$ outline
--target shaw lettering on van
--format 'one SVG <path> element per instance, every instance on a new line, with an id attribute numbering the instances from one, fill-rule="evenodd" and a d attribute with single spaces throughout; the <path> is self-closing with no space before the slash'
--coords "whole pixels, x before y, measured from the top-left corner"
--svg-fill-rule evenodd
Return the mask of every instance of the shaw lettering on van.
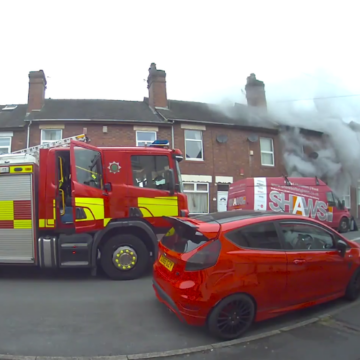
<path id="1" fill-rule="evenodd" d="M 242 197 L 237 197 L 232 200 L 232 204 L 231 206 L 239 208 L 240 207 L 246 205 L 246 196 L 240 196 Z"/>
<path id="2" fill-rule="evenodd" d="M 333 211 L 332 207 L 328 207 L 327 203 L 317 199 L 307 198 L 302 196 L 298 196 L 293 194 L 287 194 L 276 191 L 271 191 L 269 195 L 269 207 L 272 211 L 279 212 L 287 212 L 313 218 L 322 221 L 333 222 Z"/>

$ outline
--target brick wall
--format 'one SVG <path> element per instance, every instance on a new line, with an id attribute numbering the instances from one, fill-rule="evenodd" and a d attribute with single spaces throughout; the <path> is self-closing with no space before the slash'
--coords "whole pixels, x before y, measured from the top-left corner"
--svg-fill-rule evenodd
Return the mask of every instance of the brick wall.
<path id="1" fill-rule="evenodd" d="M 25 129 L 13 131 L 13 135 L 11 145 L 11 151 L 15 151 L 20 150 L 26 148 L 27 134 L 27 128 L 25 128 Z"/>
<path id="2" fill-rule="evenodd" d="M 85 127 L 87 131 L 87 135 L 91 141 L 91 145 L 98 146 L 136 146 L 136 132 L 133 125 L 93 124 L 73 124 L 52 122 L 51 124 L 40 123 L 33 123 L 31 127 L 30 139 L 30 146 L 34 146 L 41 143 L 41 131 L 40 127 L 47 126 L 45 127 L 59 128 L 63 127 L 63 138 L 71 137 L 72 136 L 82 134 Z M 171 139 L 171 131 L 169 127 L 160 127 L 156 125 L 159 129 L 157 135 L 158 139 L 162 138 Z M 107 132 L 103 133 L 103 126 L 107 126 Z M 141 124 L 136 124 L 136 126 L 141 126 Z M 149 124 L 145 125 L 149 127 Z"/>

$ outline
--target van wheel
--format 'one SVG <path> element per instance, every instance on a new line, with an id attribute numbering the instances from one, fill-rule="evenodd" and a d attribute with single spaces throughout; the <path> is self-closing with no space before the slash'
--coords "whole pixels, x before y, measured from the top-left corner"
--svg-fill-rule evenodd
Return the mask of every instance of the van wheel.
<path id="1" fill-rule="evenodd" d="M 339 225 L 339 232 L 341 233 L 345 233 L 349 231 L 350 223 L 349 225 L 349 220 L 346 218 L 342 218 Z"/>
<path id="2" fill-rule="evenodd" d="M 101 260 L 100 258 L 101 267 L 108 277 L 114 280 L 130 280 L 138 278 L 142 276 L 148 268 L 150 259 L 149 251 L 143 241 L 134 235 L 126 234 L 122 234 L 120 235 L 116 235 L 107 241 L 102 248 L 101 253 Z"/>
<path id="3" fill-rule="evenodd" d="M 358 268 L 353 275 L 350 280 L 346 290 L 345 297 L 348 300 L 352 301 L 357 300 L 360 296 L 360 268 Z"/>
<path id="4" fill-rule="evenodd" d="M 253 322 L 255 315 L 255 305 L 252 299 L 248 295 L 242 294 L 234 294 L 224 299 L 217 305 L 212 310 L 208 318 L 207 324 L 209 332 L 215 337 L 224 340 L 231 340 L 239 337 L 246 332 Z"/>

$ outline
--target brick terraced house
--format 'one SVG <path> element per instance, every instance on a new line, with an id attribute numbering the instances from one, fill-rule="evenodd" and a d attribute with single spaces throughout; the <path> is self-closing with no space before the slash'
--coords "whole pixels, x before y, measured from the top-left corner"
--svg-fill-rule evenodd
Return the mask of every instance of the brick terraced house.
<path id="1" fill-rule="evenodd" d="M 30 71 L 29 76 L 29 91 L 27 104 L 0 106 L 0 153 L 5 153 L 79 134 L 85 132 L 91 140 L 91 144 L 97 146 L 143 146 L 157 139 L 168 139 L 172 147 L 179 148 L 186 155 L 181 167 L 185 191 L 188 195 L 189 205 L 191 213 L 202 213 L 225 210 L 228 188 L 232 182 L 245 177 L 265 176 L 281 176 L 286 173 L 282 161 L 282 145 L 279 134 L 279 127 L 275 125 L 258 126 L 251 119 L 250 107 L 266 108 L 266 101 L 264 83 L 255 79 L 253 73 L 248 79 L 248 83 L 245 87 L 248 105 L 236 104 L 225 109 L 220 106 L 197 102 L 170 100 L 167 96 L 165 71 L 157 69 L 155 64 L 150 65 L 148 80 L 149 96 L 142 101 L 62 99 L 46 99 L 45 95 L 47 82 L 43 71 Z M 349 189 L 349 194 L 344 198 L 347 206 L 351 208 L 354 215 L 358 216 L 358 202 L 357 189 Z M 301 129 L 307 138 L 321 138 L 322 133 Z"/>

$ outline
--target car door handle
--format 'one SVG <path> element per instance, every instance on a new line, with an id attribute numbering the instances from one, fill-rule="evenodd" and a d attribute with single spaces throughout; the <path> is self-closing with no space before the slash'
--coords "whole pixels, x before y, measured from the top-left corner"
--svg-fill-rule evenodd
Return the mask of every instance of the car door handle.
<path id="1" fill-rule="evenodd" d="M 306 263 L 305 262 L 305 260 L 303 259 L 297 259 L 293 261 L 294 264 L 299 265 Z"/>

